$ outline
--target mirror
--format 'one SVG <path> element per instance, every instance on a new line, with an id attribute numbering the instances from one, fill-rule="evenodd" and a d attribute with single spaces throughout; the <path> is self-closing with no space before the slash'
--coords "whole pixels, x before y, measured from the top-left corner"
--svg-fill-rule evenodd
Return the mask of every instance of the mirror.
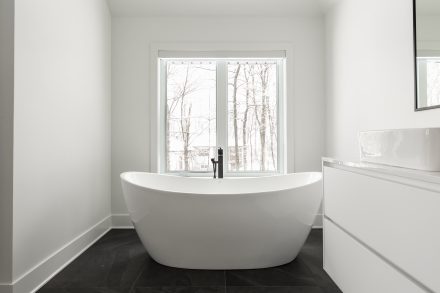
<path id="1" fill-rule="evenodd" d="M 413 0 L 414 18 L 414 35 L 415 57 L 415 77 L 416 81 L 415 108 L 416 111 L 431 109 L 436 108 L 440 108 L 440 0 Z"/>

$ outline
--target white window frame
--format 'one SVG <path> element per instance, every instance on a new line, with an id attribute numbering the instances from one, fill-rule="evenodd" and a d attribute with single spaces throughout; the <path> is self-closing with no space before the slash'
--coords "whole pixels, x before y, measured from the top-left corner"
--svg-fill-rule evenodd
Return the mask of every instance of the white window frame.
<path id="1" fill-rule="evenodd" d="M 156 144 L 151 143 L 150 160 L 150 170 L 153 172 L 186 176 L 208 177 L 212 176 L 212 171 L 166 171 L 165 156 L 163 155 L 166 150 L 165 145 L 166 93 L 166 70 L 164 70 L 165 63 L 160 60 L 183 58 L 215 59 L 217 63 L 217 92 L 216 101 L 217 111 L 216 115 L 217 133 L 217 146 L 221 146 L 226 150 L 224 154 L 224 177 L 251 177 L 283 174 L 293 169 L 293 151 L 287 154 L 287 147 L 293 150 L 293 144 L 288 135 L 291 131 L 287 130 L 287 120 L 286 113 L 289 88 L 285 80 L 290 76 L 289 67 L 292 47 L 288 44 L 244 44 L 232 46 L 228 44 L 192 44 L 188 45 L 178 44 L 153 44 L 151 48 L 151 60 L 152 65 L 150 90 L 153 98 L 151 102 L 151 134 L 150 138 L 152 142 L 156 141 Z M 227 93 L 228 89 L 227 62 L 231 59 L 264 59 L 277 58 L 278 87 L 277 92 L 277 126 L 278 136 L 277 171 L 228 171 L 228 155 L 227 148 L 228 132 L 227 102 L 228 97 Z M 283 59 L 279 58 L 281 50 L 285 54 Z M 289 125 L 293 131 L 292 121 L 289 121 Z"/>

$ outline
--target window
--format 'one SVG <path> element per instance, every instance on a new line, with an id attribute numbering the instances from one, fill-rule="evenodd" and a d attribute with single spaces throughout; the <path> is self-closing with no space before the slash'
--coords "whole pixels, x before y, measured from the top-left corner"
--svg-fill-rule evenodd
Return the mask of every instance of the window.
<path id="1" fill-rule="evenodd" d="M 206 58 L 160 58 L 161 116 L 161 136 L 163 140 L 160 155 L 161 171 L 168 173 L 212 173 L 211 158 L 216 157 L 217 148 L 221 146 L 224 150 L 224 171 L 230 175 L 251 174 L 262 174 L 283 172 L 283 124 L 281 107 L 283 103 L 284 58 L 266 58 L 262 59 L 248 58 Z"/>

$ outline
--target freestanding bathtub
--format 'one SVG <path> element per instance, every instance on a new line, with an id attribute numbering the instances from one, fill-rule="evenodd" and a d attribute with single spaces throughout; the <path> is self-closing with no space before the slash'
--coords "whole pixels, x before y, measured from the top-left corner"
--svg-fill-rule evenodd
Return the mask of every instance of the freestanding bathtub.
<path id="1" fill-rule="evenodd" d="M 173 267 L 193 269 L 250 269 L 277 266 L 290 262 L 295 258 L 306 240 L 321 202 L 322 194 L 321 180 L 322 174 L 318 172 L 292 174 L 275 176 L 247 178 L 231 178 L 219 179 L 183 177 L 141 172 L 121 173 L 123 191 L 132 222 L 143 244 L 151 257 L 161 264 Z"/>

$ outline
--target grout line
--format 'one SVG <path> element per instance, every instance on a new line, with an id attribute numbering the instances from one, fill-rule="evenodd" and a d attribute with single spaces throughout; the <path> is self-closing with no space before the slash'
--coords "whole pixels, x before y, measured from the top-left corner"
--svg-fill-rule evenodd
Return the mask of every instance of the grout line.
<path id="1" fill-rule="evenodd" d="M 224 272 L 224 293 L 228 292 L 227 291 L 226 284 L 226 270 L 222 271 Z"/>

